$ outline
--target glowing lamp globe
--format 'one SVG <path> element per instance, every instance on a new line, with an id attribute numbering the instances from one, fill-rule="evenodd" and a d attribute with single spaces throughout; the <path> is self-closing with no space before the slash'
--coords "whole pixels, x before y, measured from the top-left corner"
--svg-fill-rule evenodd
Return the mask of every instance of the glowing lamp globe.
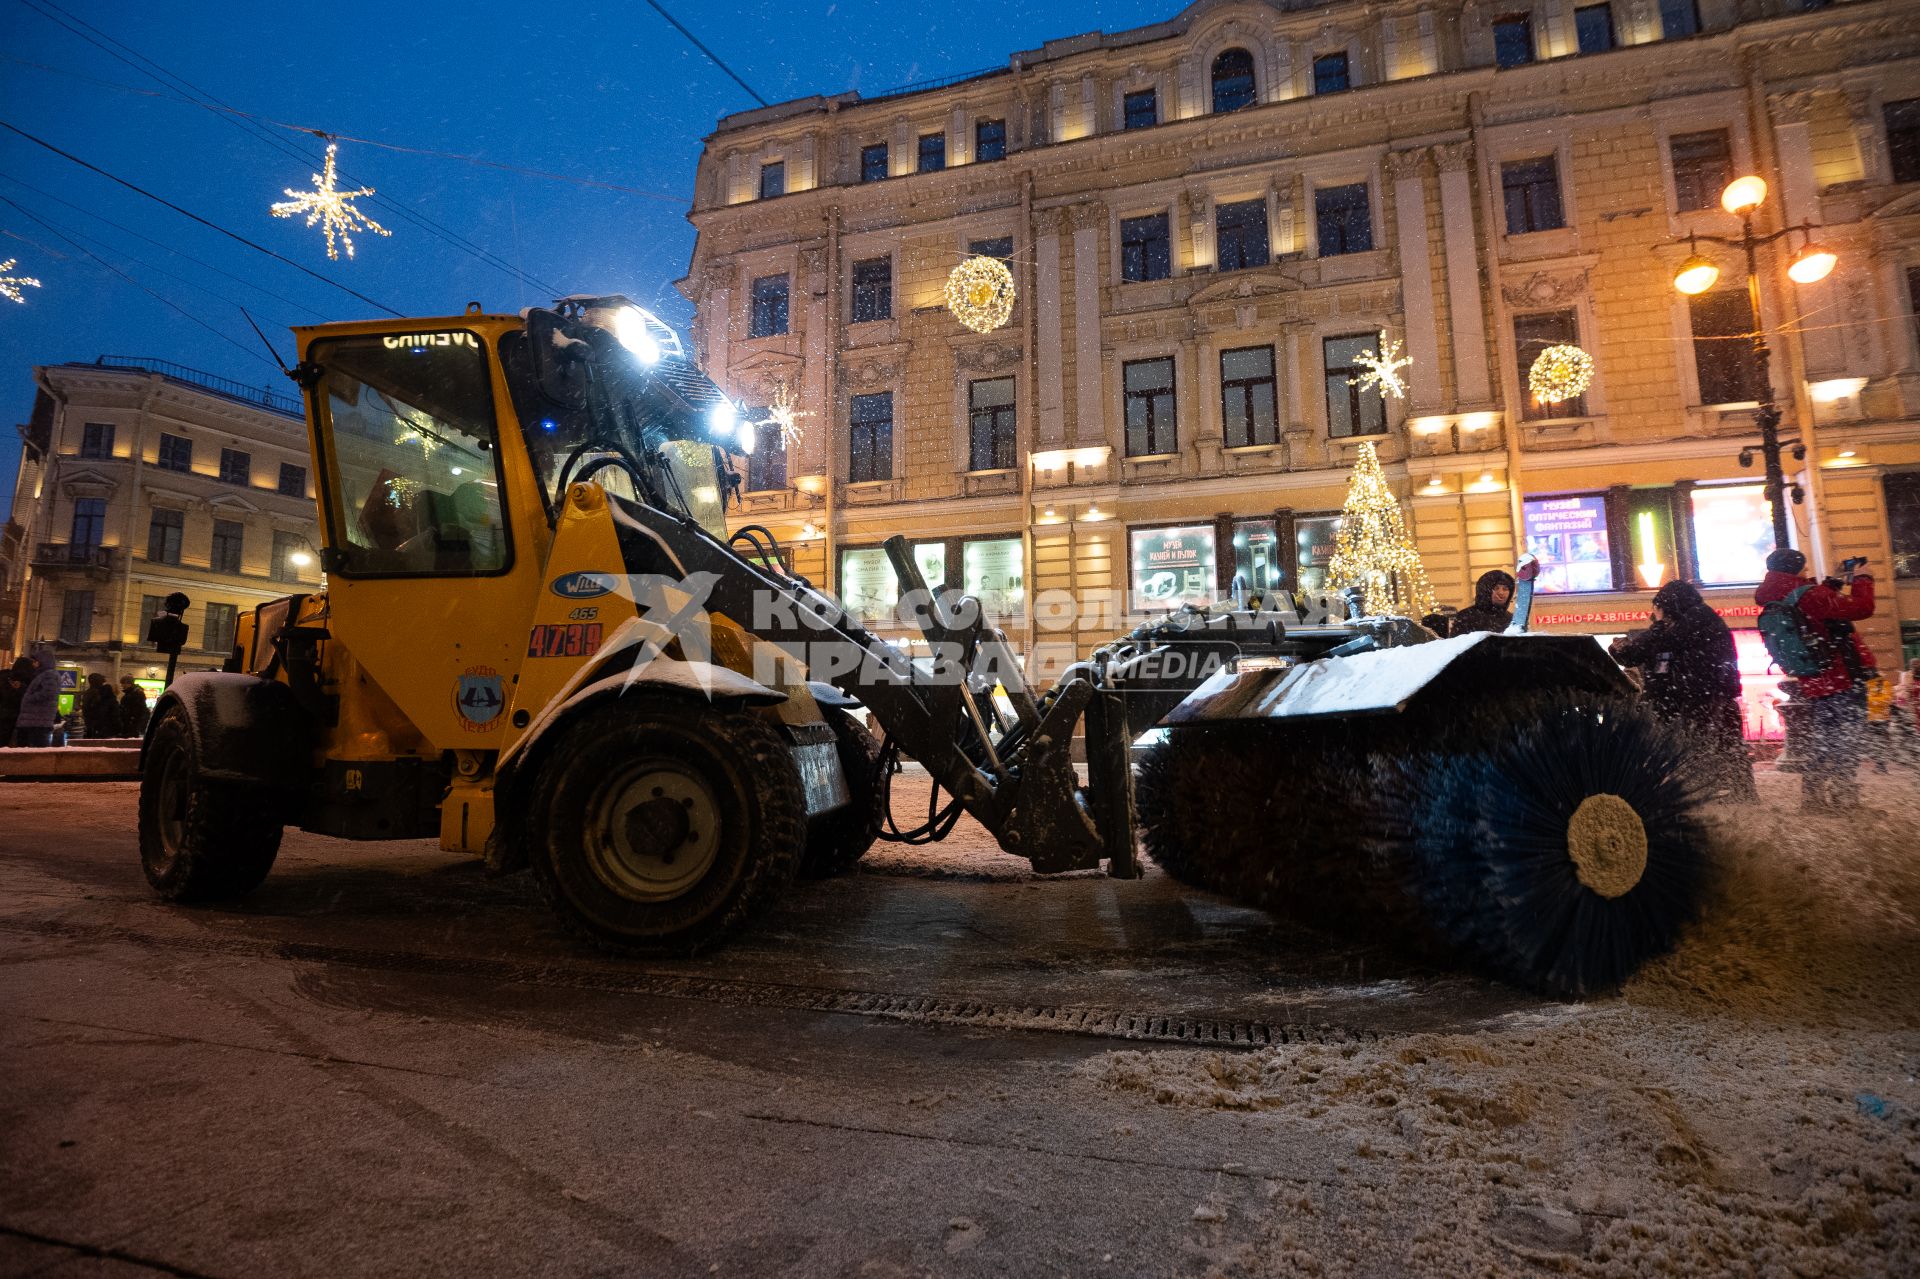
<path id="1" fill-rule="evenodd" d="M 1830 250 L 1818 245 L 1807 244 L 1788 266 L 1788 274 L 1796 283 L 1811 284 L 1823 279 L 1833 270 L 1837 262 L 1837 255 Z"/>
<path id="2" fill-rule="evenodd" d="M 1719 278 L 1719 268 L 1703 256 L 1694 255 L 1684 262 L 1674 278 L 1674 287 L 1683 294 L 1696 295 L 1709 290 Z"/>
<path id="3" fill-rule="evenodd" d="M 1015 296 L 1014 280 L 1006 264 L 997 258 L 977 255 L 965 260 L 950 273 L 945 291 L 948 310 L 967 328 L 979 333 L 988 333 L 1005 325 L 1011 317 Z"/>
<path id="4" fill-rule="evenodd" d="M 1544 404 L 1556 404 L 1571 400 L 1583 394 L 1591 384 L 1594 370 L 1592 358 L 1580 347 L 1570 344 L 1556 344 L 1541 351 L 1530 367 L 1528 378 L 1529 389 L 1535 399 Z"/>
<path id="5" fill-rule="evenodd" d="M 1760 205 L 1765 200 L 1768 190 L 1766 183 L 1756 176 L 1744 176 L 1734 180 L 1724 189 L 1721 200 L 1723 207 L 1727 212 L 1737 215 L 1743 215 Z"/>

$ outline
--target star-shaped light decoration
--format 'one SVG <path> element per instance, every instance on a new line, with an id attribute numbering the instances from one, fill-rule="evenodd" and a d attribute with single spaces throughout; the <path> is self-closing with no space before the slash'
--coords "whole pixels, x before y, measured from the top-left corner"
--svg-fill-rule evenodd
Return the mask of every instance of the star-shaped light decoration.
<path id="1" fill-rule="evenodd" d="M 1379 352 L 1372 350 L 1363 351 L 1355 360 L 1367 371 L 1350 382 L 1364 389 L 1376 388 L 1397 398 L 1405 398 L 1406 385 L 1399 371 L 1413 362 L 1411 357 L 1401 355 L 1401 344 L 1397 341 L 1387 344 L 1382 333 Z"/>
<path id="2" fill-rule="evenodd" d="M 0 263 L 0 296 L 17 303 L 24 304 L 23 288 L 39 288 L 42 284 L 37 278 L 22 276 L 15 276 L 4 274 L 16 268 L 17 259 L 9 259 Z"/>
<path id="3" fill-rule="evenodd" d="M 777 384 L 772 401 L 767 410 L 768 416 L 766 421 L 778 427 L 783 448 L 792 448 L 800 442 L 803 432 L 798 420 L 811 414 L 798 408 L 790 386 L 783 381 Z"/>
<path id="4" fill-rule="evenodd" d="M 382 236 L 390 236 L 390 231 L 360 212 L 353 202 L 357 198 L 374 194 L 373 188 L 342 191 L 337 188 L 336 167 L 337 143 L 328 142 L 323 173 L 312 175 L 316 187 L 310 191 L 284 190 L 291 200 L 271 205 L 272 216 L 286 218 L 305 214 L 308 228 L 321 223 L 325 233 L 329 258 L 337 261 L 336 238 L 343 244 L 350 260 L 355 254 L 351 231 L 368 230 Z"/>

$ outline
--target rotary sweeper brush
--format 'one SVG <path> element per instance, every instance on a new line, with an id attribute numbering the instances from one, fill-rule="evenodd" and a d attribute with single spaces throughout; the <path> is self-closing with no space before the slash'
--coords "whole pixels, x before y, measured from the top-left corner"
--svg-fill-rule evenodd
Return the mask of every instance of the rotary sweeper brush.
<path id="1" fill-rule="evenodd" d="M 1616 982 L 1670 943 L 1698 894 L 1698 840 L 1673 749 L 1628 702 L 1626 682 L 1593 641 L 1518 635 L 1437 641 L 1405 618 L 1307 626 L 1291 608 L 1174 613 L 1102 648 L 1043 692 L 1027 687 L 1007 639 L 972 598 L 926 583 L 904 537 L 886 543 L 904 608 L 922 632 L 915 650 L 877 637 L 798 573 L 767 529 L 727 527 L 725 497 L 758 430 L 687 358 L 672 330 L 623 299 L 591 297 L 525 312 L 326 325 L 297 331 L 327 588 L 269 602 L 244 619 L 225 671 L 183 675 L 159 698 L 142 755 L 141 863 L 156 892 L 181 903 L 239 897 L 265 879 L 287 825 L 348 839 L 437 839 L 503 873 L 524 868 L 565 926 L 594 943 L 641 954 L 687 954 L 723 942 L 765 912 L 797 877 L 848 870 L 877 838 L 935 840 L 967 813 L 1043 873 L 1097 867 L 1136 877 L 1134 742 L 1164 719 L 1166 739 L 1146 757 L 1139 797 L 1150 851 L 1177 876 L 1277 910 L 1371 922 L 1535 987 L 1578 993 Z M 886 810 L 894 760 L 922 762 L 938 797 L 921 825 L 901 831 Z M 1072 762 L 1077 737 L 1086 742 L 1086 780 Z"/>

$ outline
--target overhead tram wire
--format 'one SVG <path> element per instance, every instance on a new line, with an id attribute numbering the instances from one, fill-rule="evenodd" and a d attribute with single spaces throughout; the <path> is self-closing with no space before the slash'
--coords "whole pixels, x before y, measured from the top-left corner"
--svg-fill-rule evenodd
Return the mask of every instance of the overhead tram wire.
<path id="1" fill-rule="evenodd" d="M 686 27 L 656 0 L 645 0 L 649 7 L 653 9 L 717 67 L 737 84 L 763 108 L 771 104 L 756 91 L 738 74 L 703 43 Z"/>
<path id="2" fill-rule="evenodd" d="M 245 286 L 321 320 L 328 318 L 324 313 L 294 299 L 289 298 L 253 281 L 208 263 L 164 242 L 145 235 L 72 202 L 40 189 L 0 170 L 0 178 L 34 194 L 82 214 L 148 244 L 166 251 L 208 271 Z"/>
<path id="3" fill-rule="evenodd" d="M 260 354 L 256 349 L 242 342 L 146 285 L 8 197 L 0 195 L 0 202 L 9 206 L 102 267 L 188 320 L 255 359 L 281 372 L 280 367 Z"/>
<path id="4" fill-rule="evenodd" d="M 4 120 L 0 120 L 0 127 L 18 135 L 80 166 L 85 168 L 265 255 L 286 264 L 395 318 L 403 318 L 403 313 L 243 236 L 186 209 L 130 181 L 119 177 Z"/>
<path id="5" fill-rule="evenodd" d="M 311 135 L 342 136 L 266 118 L 235 108 L 121 41 L 48 0 L 20 0 L 33 11 L 173 92 L 151 96 L 171 96 L 226 119 L 240 130 L 306 165 L 319 166 L 321 160 L 265 126 Z M 424 214 L 418 213 L 395 199 L 375 194 L 372 201 L 462 252 L 533 287 L 556 296 L 565 291 L 534 276 Z M 442 156 L 527 174 L 570 181 L 585 181 L 469 157 L 392 145 L 348 136 L 347 140 L 399 151 Z M 98 80 L 93 81 L 126 92 L 146 95 L 148 91 Z M 611 188 L 664 199 L 668 197 L 634 188 Z"/>

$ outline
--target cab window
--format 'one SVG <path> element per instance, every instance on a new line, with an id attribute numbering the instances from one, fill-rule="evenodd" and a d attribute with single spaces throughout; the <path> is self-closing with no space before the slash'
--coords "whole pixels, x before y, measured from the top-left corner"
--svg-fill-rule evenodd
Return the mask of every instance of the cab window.
<path id="1" fill-rule="evenodd" d="M 464 330 L 339 339 L 316 345 L 309 356 L 323 371 L 318 391 L 325 416 L 323 438 L 330 475 L 329 511 L 338 571 L 347 576 L 469 576 L 504 572 L 511 563 L 492 397 L 485 354 L 476 336 Z"/>

